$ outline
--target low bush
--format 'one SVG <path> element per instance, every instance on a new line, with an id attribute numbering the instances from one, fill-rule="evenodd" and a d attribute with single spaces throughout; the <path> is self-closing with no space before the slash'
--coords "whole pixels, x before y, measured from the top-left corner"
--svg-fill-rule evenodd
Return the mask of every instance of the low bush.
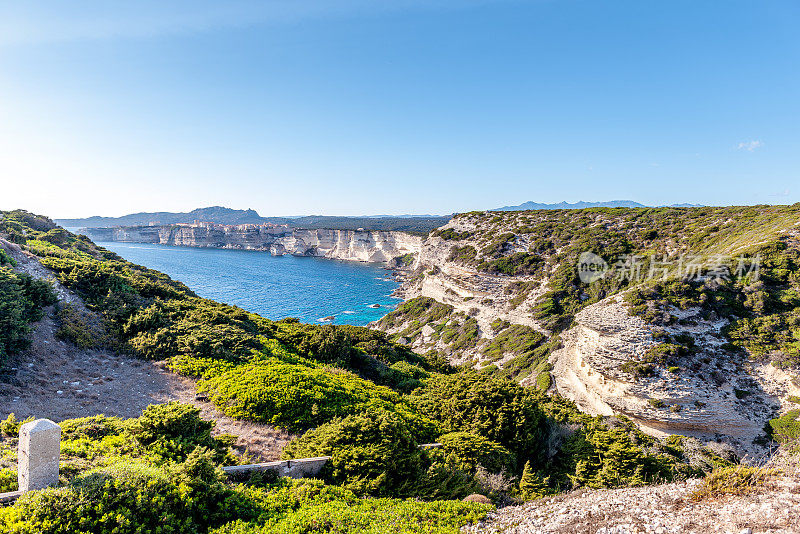
<path id="1" fill-rule="evenodd" d="M 17 473 L 10 469 L 0 469 L 0 493 L 16 491 L 18 488 L 18 480 Z"/>
<path id="2" fill-rule="evenodd" d="M 703 483 L 692 495 L 693 500 L 699 500 L 727 495 L 740 495 L 750 493 L 759 489 L 771 478 L 777 474 L 775 470 L 767 468 L 738 465 L 738 466 L 720 468 L 713 471 L 704 478 Z"/>
<path id="3" fill-rule="evenodd" d="M 206 448 L 213 453 L 215 462 L 224 463 L 231 460 L 228 443 L 223 440 L 212 437 L 211 433 L 214 423 L 201 418 L 199 409 L 191 405 L 174 402 L 148 406 L 141 415 L 130 427 L 129 432 L 140 445 L 165 461 L 183 461 L 198 447 Z"/>
<path id="4" fill-rule="evenodd" d="M 516 456 L 516 460 L 540 459 L 546 431 L 546 422 L 535 395 L 509 379 L 493 377 L 469 370 L 453 375 L 433 375 L 427 382 L 427 386 L 416 391 L 409 398 L 419 412 L 438 423 L 443 432 L 469 432 L 482 436 L 503 446 Z"/>
<path id="5" fill-rule="evenodd" d="M 431 450 L 428 457 L 433 461 L 444 461 L 446 457 L 451 457 L 457 467 L 466 473 L 474 474 L 478 464 L 491 472 L 497 472 L 510 469 L 513 464 L 513 458 L 510 452 L 504 447 L 493 441 L 479 435 L 467 432 L 453 432 L 439 437 L 436 441 L 443 446 Z"/>
<path id="6" fill-rule="evenodd" d="M 200 382 L 197 390 L 207 393 L 210 399 L 225 413 L 233 417 L 266 423 L 292 431 L 301 431 L 318 426 L 338 417 L 359 413 L 370 408 L 375 408 L 398 413 L 404 416 L 420 435 L 431 435 L 433 424 L 414 414 L 412 409 L 404 402 L 399 394 L 386 387 L 376 385 L 345 370 L 328 367 L 288 363 L 272 356 L 229 368 Z"/>
<path id="7" fill-rule="evenodd" d="M 402 418 L 390 412 L 373 410 L 334 420 L 310 431 L 289 443 L 281 454 L 284 459 L 309 457 L 332 456 L 324 466 L 322 476 L 328 482 L 343 486 L 359 495 L 385 496 L 395 494 L 405 485 L 411 483 L 420 475 L 423 464 L 421 453 L 409 427 Z"/>
<path id="8" fill-rule="evenodd" d="M 7 357 L 27 347 L 30 343 L 28 335 L 30 330 L 29 323 L 40 320 L 43 314 L 42 308 L 56 302 L 56 297 L 49 283 L 34 279 L 29 274 L 13 272 L 9 266 L 0 266 L 0 365 L 2 365 Z"/>
<path id="9" fill-rule="evenodd" d="M 114 340 L 108 333 L 100 320 L 89 312 L 71 304 L 67 304 L 59 307 L 56 317 L 60 326 L 55 334 L 57 338 L 70 342 L 81 348 L 96 348 L 114 345 Z"/>
<path id="10" fill-rule="evenodd" d="M 771 420 L 767 424 L 766 429 L 769 437 L 780 443 L 789 443 L 795 441 L 800 440 L 800 410 L 791 410 L 782 416 Z"/>

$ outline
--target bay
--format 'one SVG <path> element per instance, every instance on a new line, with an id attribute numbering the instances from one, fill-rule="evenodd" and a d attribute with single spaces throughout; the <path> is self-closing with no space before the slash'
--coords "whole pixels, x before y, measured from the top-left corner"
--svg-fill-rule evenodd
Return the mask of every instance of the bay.
<path id="1" fill-rule="evenodd" d="M 113 242 L 96 243 L 114 252 L 129 261 L 167 274 L 174 279 L 182 282 L 202 297 L 234 305 L 274 320 L 294 316 L 303 322 L 319 324 L 325 322 L 363 326 L 378 319 L 396 307 L 401 300 L 390 295 L 399 285 L 382 265 L 311 257 L 273 256 L 267 252 L 255 251 L 169 246 L 165 245 Z M 333 315 L 331 322 L 322 320 Z M 380 308 L 372 308 L 376 303 Z"/>

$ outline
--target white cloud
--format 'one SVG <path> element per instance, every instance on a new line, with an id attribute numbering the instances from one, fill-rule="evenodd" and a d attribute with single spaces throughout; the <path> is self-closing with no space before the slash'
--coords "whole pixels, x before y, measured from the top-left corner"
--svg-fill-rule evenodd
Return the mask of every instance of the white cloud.
<path id="1" fill-rule="evenodd" d="M 737 150 L 745 150 L 751 152 L 755 150 L 764 146 L 763 142 L 759 140 L 750 140 L 752 141 L 740 142 L 737 146 Z"/>

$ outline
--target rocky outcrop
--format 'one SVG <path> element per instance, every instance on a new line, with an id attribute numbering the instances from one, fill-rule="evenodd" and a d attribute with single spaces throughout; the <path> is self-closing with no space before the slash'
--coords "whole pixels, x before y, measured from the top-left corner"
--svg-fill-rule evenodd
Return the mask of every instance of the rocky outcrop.
<path id="1" fill-rule="evenodd" d="M 398 290 L 397 295 L 407 300 L 420 296 L 432 298 L 440 302 L 453 306 L 456 311 L 464 312 L 476 319 L 480 328 L 480 336 L 487 338 L 492 338 L 491 322 L 499 319 L 545 331 L 532 315 L 531 306 L 545 291 L 546 281 L 532 276 L 518 276 L 498 275 L 479 270 L 475 265 L 450 259 L 455 247 L 473 246 L 477 249 L 481 246 L 474 238 L 457 241 L 447 240 L 434 233 L 421 243 L 417 266 L 422 275 L 408 281 Z M 454 218 L 442 229 L 451 229 L 456 232 L 475 233 L 477 229 L 470 221 L 462 218 Z M 517 288 L 524 284 L 532 284 L 534 288 L 522 294 Z"/>
<path id="2" fill-rule="evenodd" d="M 557 392 L 575 402 L 583 411 L 597 415 L 623 414 L 634 420 L 645 431 L 653 435 L 677 434 L 707 439 L 724 438 L 742 452 L 756 453 L 752 441 L 763 433 L 764 424 L 775 415 L 789 396 L 797 395 L 800 390 L 787 373 L 769 365 L 758 364 L 741 352 L 730 353 L 722 349 L 724 341 L 721 331 L 727 320 L 709 321 L 701 318 L 698 310 L 671 310 L 683 320 L 673 325 L 658 329 L 658 334 L 676 336 L 690 334 L 696 343 L 694 351 L 669 370 L 664 366 L 654 366 L 652 375 L 637 377 L 624 369 L 627 362 L 641 362 L 646 352 L 658 343 L 653 339 L 656 328 L 637 317 L 630 316 L 621 296 L 614 296 L 592 305 L 577 314 L 575 326 L 562 335 L 563 347 L 550 356 Z"/>
<path id="3" fill-rule="evenodd" d="M 644 431 L 657 436 L 680 434 L 708 440 L 723 439 L 742 453 L 762 453 L 752 440 L 763 438 L 765 422 L 800 405 L 800 379 L 794 371 L 778 368 L 743 351 L 727 350 L 724 328 L 729 322 L 696 308 L 666 310 L 673 319 L 668 326 L 656 326 L 631 313 L 620 293 L 590 305 L 577 313 L 570 327 L 559 334 L 561 347 L 551 353 L 547 362 L 538 362 L 534 356 L 525 356 L 528 369 L 516 375 L 523 385 L 540 388 L 551 380 L 538 380 L 540 374 L 550 372 L 553 390 L 576 402 L 581 409 L 594 415 L 626 415 L 636 422 Z M 417 274 L 404 283 L 397 293 L 407 300 L 425 296 L 452 307 L 452 311 L 416 317 L 409 314 L 394 322 L 389 315 L 377 325 L 417 352 L 439 351 L 456 364 L 468 364 L 482 370 L 492 365 L 505 374 L 516 371 L 513 351 L 490 357 L 480 352 L 505 331 L 499 321 L 526 326 L 550 338 L 546 324 L 537 319 L 537 310 L 559 267 L 560 247 L 542 245 L 540 236 L 529 230 L 542 215 L 524 214 L 503 218 L 490 214 L 457 216 L 421 244 Z M 484 263 L 499 255 L 509 258 L 517 254 L 539 250 L 544 266 L 533 275 L 494 274 Z M 675 361 L 660 361 L 642 376 L 632 374 L 632 367 L 643 363 L 647 352 L 666 338 L 688 338 L 695 344 Z M 453 327 L 475 318 L 479 339 L 468 343 L 449 341 L 459 337 L 438 335 L 449 328 L 458 335 L 464 330 Z"/>
<path id="4" fill-rule="evenodd" d="M 275 255 L 289 254 L 303 256 L 314 256 L 334 259 L 385 263 L 397 267 L 411 255 L 415 257 L 419 254 L 422 243 L 421 237 L 398 231 L 372 231 L 321 229 L 297 229 L 281 226 L 239 225 L 235 226 L 215 225 L 194 226 L 186 225 L 171 225 L 167 226 L 149 226 L 84 229 L 93 240 L 159 244 L 179 246 L 205 247 L 267 251 Z"/>

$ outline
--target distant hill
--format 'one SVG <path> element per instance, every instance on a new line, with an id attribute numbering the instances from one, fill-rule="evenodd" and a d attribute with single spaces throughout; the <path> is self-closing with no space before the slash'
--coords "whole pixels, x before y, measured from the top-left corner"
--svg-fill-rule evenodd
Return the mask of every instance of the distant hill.
<path id="1" fill-rule="evenodd" d="M 211 222 L 219 224 L 260 224 L 264 223 L 283 224 L 298 228 L 317 229 L 323 228 L 336 229 L 394 230 L 416 233 L 426 233 L 445 224 L 450 220 L 450 216 L 420 215 L 411 215 L 389 216 L 385 215 L 352 217 L 344 216 L 326 216 L 316 215 L 293 217 L 262 217 L 254 209 L 240 210 L 217 206 L 196 209 L 186 213 L 164 212 L 145 212 L 126 215 L 119 217 L 104 217 L 96 216 L 79 219 L 57 219 L 55 223 L 68 228 L 100 228 L 124 226 L 153 226 L 189 223 L 196 221 Z"/>
<path id="2" fill-rule="evenodd" d="M 157 225 L 183 223 L 191 223 L 197 220 L 222 224 L 257 224 L 267 221 L 253 209 L 239 210 L 218 206 L 213 207 L 199 208 L 186 213 L 166 212 L 143 212 L 125 215 L 120 217 L 106 217 L 96 216 L 78 219 L 55 219 L 58 224 L 65 227 L 97 228 L 100 227 Z"/>
<path id="3" fill-rule="evenodd" d="M 612 207 L 635 208 L 648 207 L 640 203 L 629 200 L 614 200 L 602 202 L 590 202 L 580 201 L 573 203 L 564 202 L 549 204 L 530 201 L 514 206 L 504 206 L 490 211 L 512 211 L 535 210 L 579 209 L 602 207 Z M 669 207 L 702 207 L 700 204 L 683 203 L 670 205 Z"/>

